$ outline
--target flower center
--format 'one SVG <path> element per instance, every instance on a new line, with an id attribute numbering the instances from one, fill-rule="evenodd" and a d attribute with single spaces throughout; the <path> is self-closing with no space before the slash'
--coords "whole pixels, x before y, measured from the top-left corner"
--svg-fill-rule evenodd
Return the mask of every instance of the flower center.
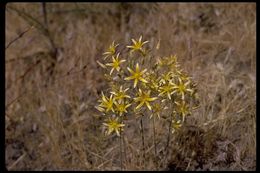
<path id="1" fill-rule="evenodd" d="M 117 129 L 117 123 L 115 122 L 111 122 L 111 127 L 115 129 L 116 127 Z"/>
<path id="2" fill-rule="evenodd" d="M 182 92 L 186 91 L 185 90 L 185 86 L 183 84 L 179 86 L 179 90 Z"/>
<path id="3" fill-rule="evenodd" d="M 139 73 L 135 73 L 134 76 L 134 78 L 139 79 L 141 76 L 141 74 Z"/>

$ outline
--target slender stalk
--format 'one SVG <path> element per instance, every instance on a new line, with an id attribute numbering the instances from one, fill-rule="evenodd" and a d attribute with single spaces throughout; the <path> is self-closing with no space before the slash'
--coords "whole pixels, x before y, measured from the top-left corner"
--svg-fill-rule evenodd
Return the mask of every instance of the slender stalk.
<path id="1" fill-rule="evenodd" d="M 53 36 L 51 35 L 50 30 L 48 25 L 48 21 L 47 12 L 46 4 L 44 1 L 42 4 L 42 10 L 44 22 L 44 25 L 46 30 L 46 34 L 50 42 L 52 48 L 53 58 L 57 59 L 56 58 L 57 54 L 57 48 L 54 42 Z"/>
<path id="2" fill-rule="evenodd" d="M 122 157 L 122 132 L 120 128 L 120 139 L 119 137 L 120 143 L 120 162 L 121 172 L 123 170 Z"/>
<path id="3" fill-rule="evenodd" d="M 44 1 L 42 4 L 42 9 L 44 20 L 45 27 L 48 28 L 47 15 L 46 7 L 46 3 Z"/>
<path id="4" fill-rule="evenodd" d="M 15 38 L 11 41 L 9 42 L 5 48 L 6 49 L 16 41 L 19 39 L 23 37 L 23 35 L 33 28 L 33 26 L 31 26 L 31 27 L 27 29 L 21 33 Z"/>
<path id="5" fill-rule="evenodd" d="M 165 159 L 166 161 L 169 151 L 169 145 L 171 133 L 172 123 L 173 115 L 171 115 L 171 119 L 169 123 L 168 133 L 167 142 L 165 148 L 166 153 L 165 155 Z"/>
<path id="6" fill-rule="evenodd" d="M 124 160 L 126 164 L 128 162 L 127 157 L 126 147 L 125 136 L 126 135 L 122 134 L 123 136 L 122 138 L 123 140 L 124 155 Z M 126 168 L 125 167 L 125 169 L 126 169 Z"/>
<path id="7" fill-rule="evenodd" d="M 143 115 L 140 120 L 141 128 L 142 144 L 143 154 L 143 163 L 145 168 L 145 157 L 146 159 L 145 154 L 145 150 L 144 137 L 143 123 L 143 122 L 142 118 L 143 120 Z"/>
<path id="8" fill-rule="evenodd" d="M 156 136 L 155 123 L 155 119 L 153 115 L 153 137 L 154 145 L 155 159 L 156 160 L 157 153 L 157 149 Z M 157 169 L 157 160 L 156 162 L 156 171 Z"/>
<path id="9" fill-rule="evenodd" d="M 155 118 L 153 116 L 153 137 L 154 143 L 154 147 L 155 157 L 157 154 L 157 149 L 156 136 L 155 122 Z"/>

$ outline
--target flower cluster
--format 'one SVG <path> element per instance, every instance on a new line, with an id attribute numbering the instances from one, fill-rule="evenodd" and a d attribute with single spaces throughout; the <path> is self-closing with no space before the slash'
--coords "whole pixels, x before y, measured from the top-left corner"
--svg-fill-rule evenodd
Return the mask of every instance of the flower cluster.
<path id="1" fill-rule="evenodd" d="M 148 49 L 148 41 L 142 41 L 142 35 L 138 40 L 132 39 L 132 45 L 122 46 L 122 50 L 127 50 L 119 52 L 118 50 L 119 44 L 112 43 L 104 54 L 103 62 L 96 61 L 103 68 L 105 79 L 107 79 L 110 85 L 106 91 L 102 91 L 99 103 L 96 107 L 104 116 L 106 120 L 103 124 L 106 129 L 106 134 L 112 134 L 114 131 L 119 137 L 125 125 L 125 120 L 130 116 L 138 117 L 138 115 L 150 115 L 150 119 L 156 117 L 161 120 L 161 115 L 164 111 L 168 111 L 165 118 L 171 121 L 172 125 L 172 132 L 180 128 L 185 121 L 187 115 L 190 115 L 192 110 L 199 106 L 195 104 L 197 99 L 196 85 L 186 73 L 184 73 L 177 61 L 177 56 L 156 57 L 152 52 L 153 49 Z"/>

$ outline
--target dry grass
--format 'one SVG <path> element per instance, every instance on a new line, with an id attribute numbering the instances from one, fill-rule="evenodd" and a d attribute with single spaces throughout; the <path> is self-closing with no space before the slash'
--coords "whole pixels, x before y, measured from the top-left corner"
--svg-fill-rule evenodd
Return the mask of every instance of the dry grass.
<path id="1" fill-rule="evenodd" d="M 68 3 L 64 4 L 54 3 L 46 3 L 47 26 L 44 22 L 44 16 L 41 3 L 20 3 L 15 4 L 9 3 L 6 8 L 6 45 L 27 29 L 33 24 L 34 28 L 29 30 L 6 49 L 6 76 L 6 98 L 5 133 L 6 167 L 10 170 L 120 170 L 119 143 L 117 137 L 105 137 L 101 129 L 102 119 L 99 114 L 94 108 L 99 94 L 106 86 L 96 60 L 100 60 L 105 49 L 114 40 L 125 43 L 130 43 L 130 38 L 136 38 L 142 35 L 154 45 L 160 40 L 159 54 L 163 56 L 177 53 L 180 62 L 185 70 L 191 75 L 198 84 L 198 89 L 200 97 L 200 108 L 194 111 L 181 131 L 171 138 L 170 153 L 168 158 L 153 158 L 153 149 L 152 134 L 146 133 L 147 155 L 145 168 L 143 167 L 141 155 L 141 139 L 138 126 L 134 122 L 126 129 L 127 133 L 125 141 L 123 166 L 125 170 L 168 170 L 254 170 L 256 166 L 256 28 L 256 4 L 250 3 L 239 3 L 235 4 L 223 3 L 194 4 L 180 3 L 148 3 L 122 3 Z M 159 124 L 157 128 L 158 142 L 158 151 L 163 149 L 166 143 L 165 130 Z M 48 34 L 42 27 L 47 27 Z M 147 131 L 149 124 L 144 124 Z M 42 25 L 36 24 L 38 20 Z"/>

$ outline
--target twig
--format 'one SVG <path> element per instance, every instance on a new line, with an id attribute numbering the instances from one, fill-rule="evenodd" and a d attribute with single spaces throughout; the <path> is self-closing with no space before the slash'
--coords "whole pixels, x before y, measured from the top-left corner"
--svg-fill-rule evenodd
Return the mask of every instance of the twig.
<path id="1" fill-rule="evenodd" d="M 109 161 L 107 160 L 109 159 L 106 159 L 103 157 L 93 152 L 86 148 L 87 152 L 103 160 Z"/>
<path id="2" fill-rule="evenodd" d="M 53 58 L 56 60 L 57 52 L 57 47 L 54 42 L 54 39 L 50 32 L 50 30 L 48 26 L 48 20 L 47 15 L 46 4 L 44 1 L 42 4 L 42 8 L 44 21 L 44 25 L 46 29 L 46 33 L 52 47 Z"/>
<path id="3" fill-rule="evenodd" d="M 111 148 L 110 148 L 108 152 L 104 154 L 103 158 L 104 157 L 105 157 L 110 153 L 116 148 L 118 147 L 116 146 Z"/>
<path id="4" fill-rule="evenodd" d="M 15 165 L 23 159 L 26 155 L 26 153 L 22 153 L 24 154 L 20 156 L 12 165 L 8 167 L 8 170 L 12 169 Z"/>
<path id="5" fill-rule="evenodd" d="M 9 42 L 5 48 L 6 49 L 9 47 L 16 41 L 22 37 L 24 37 L 22 36 L 34 27 L 32 25 L 31 27 L 19 34 L 16 38 Z"/>
<path id="6" fill-rule="evenodd" d="M 112 160 L 112 159 L 105 161 L 98 166 L 97 167 L 99 170 L 100 168 L 101 167 Z"/>
<path id="7" fill-rule="evenodd" d="M 46 7 L 46 3 L 44 2 L 42 2 L 42 8 L 44 20 L 45 27 L 48 28 L 47 15 Z"/>
<path id="8" fill-rule="evenodd" d="M 11 105 L 18 100 L 20 99 L 18 98 L 21 98 L 25 93 L 26 95 L 26 91 L 25 91 L 19 95 L 9 103 L 5 106 L 5 110 L 6 109 Z"/>

